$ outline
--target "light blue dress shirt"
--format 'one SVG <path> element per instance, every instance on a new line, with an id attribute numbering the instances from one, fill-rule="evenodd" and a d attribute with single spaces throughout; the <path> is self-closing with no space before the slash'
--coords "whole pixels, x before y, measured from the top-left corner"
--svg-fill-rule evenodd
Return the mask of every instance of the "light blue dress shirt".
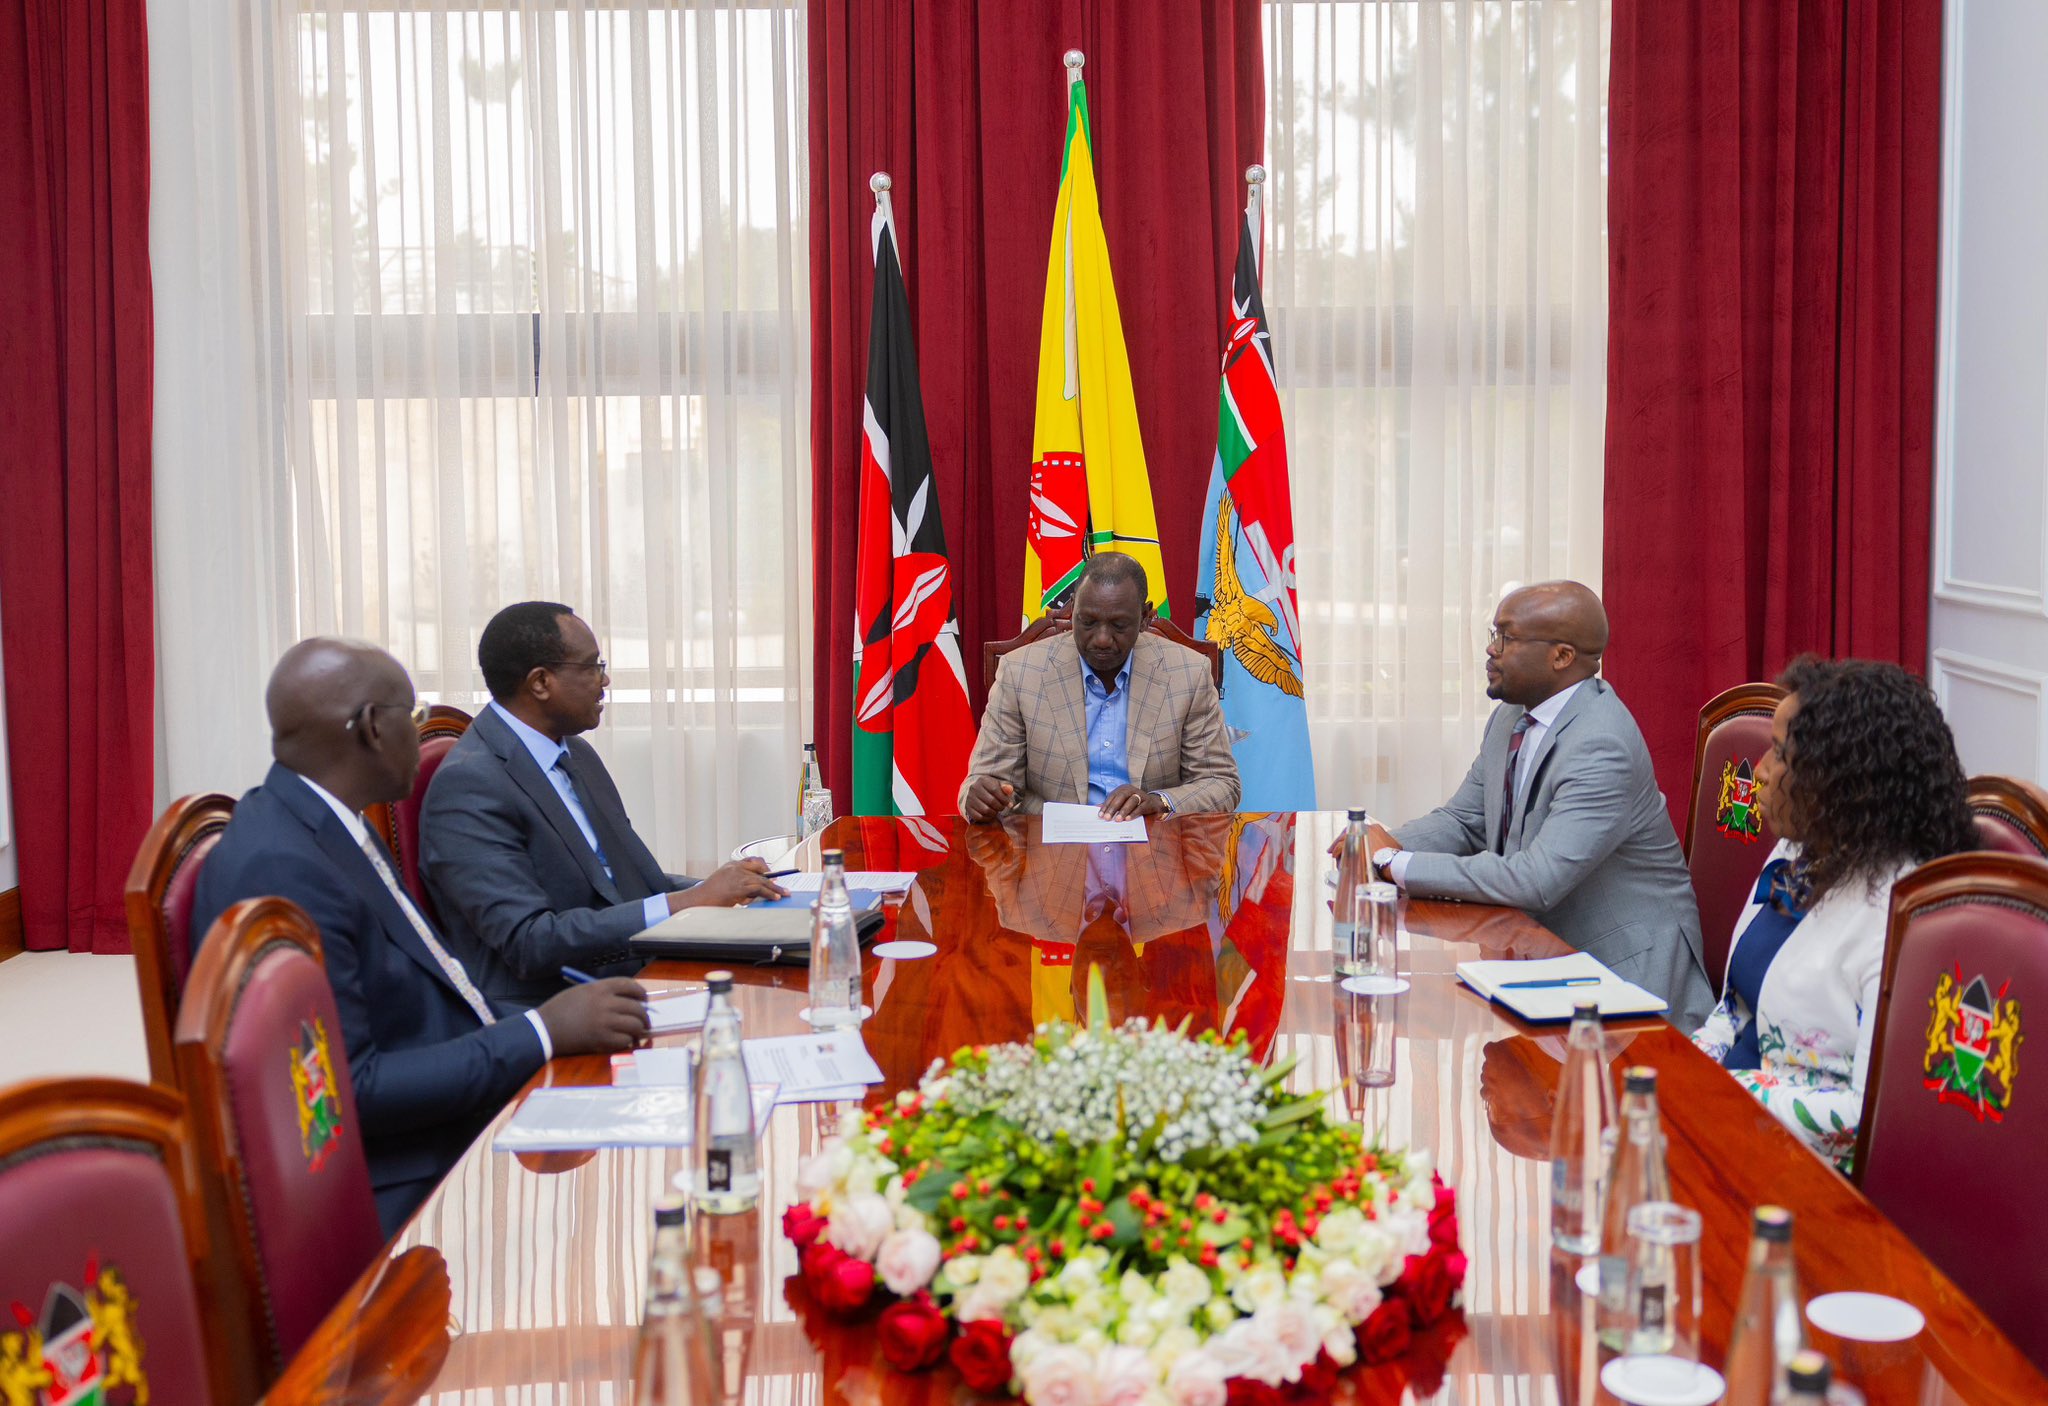
<path id="1" fill-rule="evenodd" d="M 557 792 L 574 822 L 610 878 L 613 870 L 597 839 L 565 764 L 570 751 L 565 743 L 554 740 L 528 725 L 493 700 L 489 706 L 529 751 L 538 767 Z M 657 893 L 644 900 L 643 915 L 646 926 L 653 926 L 670 916 L 666 893 Z"/>
<path id="2" fill-rule="evenodd" d="M 1129 783 L 1127 748 L 1129 685 L 1132 661 L 1128 655 L 1117 675 L 1113 692 L 1105 687 L 1093 669 L 1077 657 L 1083 675 L 1085 720 L 1087 728 L 1089 803 L 1100 805 L 1118 788 Z"/>

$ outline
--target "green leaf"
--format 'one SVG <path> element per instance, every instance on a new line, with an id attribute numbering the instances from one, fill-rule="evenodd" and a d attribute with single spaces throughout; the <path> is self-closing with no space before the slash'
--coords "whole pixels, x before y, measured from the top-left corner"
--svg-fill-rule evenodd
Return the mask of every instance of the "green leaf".
<path id="1" fill-rule="evenodd" d="M 1822 1134 L 1824 1130 L 1813 1116 L 1806 1108 L 1802 1101 L 1795 1099 L 1792 1104 L 1795 1116 L 1801 1125 L 1815 1134 Z"/>
<path id="2" fill-rule="evenodd" d="M 1305 1096 L 1276 1106 L 1257 1124 L 1261 1129 L 1276 1130 L 1312 1117 L 1321 1110 L 1321 1096 Z"/>
<path id="3" fill-rule="evenodd" d="M 954 1173 L 942 1164 L 934 1163 L 905 1193 L 905 1203 L 923 1214 L 933 1214 L 947 1196 L 956 1178 Z"/>
<path id="4" fill-rule="evenodd" d="M 1100 965 L 1091 964 L 1088 975 L 1087 1001 L 1088 1013 L 1087 1025 L 1092 1032 L 1105 1032 L 1111 1027 L 1103 974 Z"/>

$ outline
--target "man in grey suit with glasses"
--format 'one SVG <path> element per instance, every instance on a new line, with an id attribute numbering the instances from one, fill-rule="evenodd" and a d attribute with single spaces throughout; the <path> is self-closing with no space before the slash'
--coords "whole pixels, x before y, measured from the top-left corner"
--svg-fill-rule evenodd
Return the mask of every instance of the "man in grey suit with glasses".
<path id="1" fill-rule="evenodd" d="M 564 988 L 564 966 L 603 976 L 630 974 L 640 966 L 627 945 L 634 935 L 684 907 L 783 896 L 759 861 L 726 864 L 701 881 L 665 872 L 633 827 L 605 764 L 581 734 L 598 726 L 610 680 L 593 631 L 567 605 L 535 601 L 506 606 L 489 622 L 479 639 L 479 665 L 493 698 L 445 758 L 428 789 L 420 817 L 421 873 L 455 950 L 493 998 L 531 1005 Z"/>
<path id="2" fill-rule="evenodd" d="M 1489 720 L 1479 754 L 1454 797 L 1433 812 L 1397 829 L 1375 858 L 1396 882 L 1415 895 L 1517 906 L 1621 976 L 1667 999 L 1671 1023 L 1689 1033 L 1714 1005 L 1702 960 L 1700 921 L 1688 869 L 1637 725 L 1615 691 L 1596 675 L 1610 634 L 1604 609 L 1593 591 L 1576 582 L 1549 582 L 1514 591 L 1498 607 L 1486 651 L 1487 694 L 1501 703 Z"/>

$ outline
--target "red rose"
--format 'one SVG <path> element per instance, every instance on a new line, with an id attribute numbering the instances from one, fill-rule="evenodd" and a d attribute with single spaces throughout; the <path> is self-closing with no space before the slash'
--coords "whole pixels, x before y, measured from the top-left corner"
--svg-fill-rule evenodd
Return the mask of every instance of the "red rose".
<path id="1" fill-rule="evenodd" d="M 1282 1406 L 1283 1394 L 1280 1389 L 1250 1377 L 1233 1377 L 1227 1380 L 1227 1406 Z"/>
<path id="2" fill-rule="evenodd" d="M 1393 1286 L 1393 1295 L 1407 1302 L 1416 1328 L 1426 1327 L 1448 1314 L 1459 1280 L 1451 1275 L 1447 1252 L 1433 1251 L 1425 1256 L 1409 1256 L 1399 1281 Z M 1458 1257 L 1461 1278 L 1464 1258 L 1461 1253 Z"/>
<path id="3" fill-rule="evenodd" d="M 801 1254 L 800 1265 L 802 1275 L 812 1295 L 824 1309 L 842 1315 L 855 1311 L 866 1303 L 874 1287 L 874 1269 L 871 1264 L 848 1255 L 826 1242 L 819 1240 Z"/>
<path id="4" fill-rule="evenodd" d="M 1458 1242 L 1458 1224 L 1455 1204 L 1456 1198 L 1455 1189 L 1439 1185 L 1438 1199 L 1429 1216 L 1429 1235 L 1432 1245 L 1449 1250 L 1456 1250 Z"/>
<path id="5" fill-rule="evenodd" d="M 1367 1364 L 1373 1365 L 1390 1362 L 1404 1354 L 1410 1345 L 1412 1333 L 1408 1306 L 1398 1299 L 1389 1299 L 1381 1304 L 1356 1330 L 1360 1359 Z"/>
<path id="6" fill-rule="evenodd" d="M 1337 1382 L 1340 1369 L 1326 1352 L 1319 1352 L 1315 1359 L 1303 1367 L 1301 1385 L 1316 1396 L 1326 1396 L 1333 1390 Z"/>
<path id="7" fill-rule="evenodd" d="M 926 1292 L 920 1291 L 914 1297 L 896 1302 L 882 1312 L 878 1326 L 881 1350 L 890 1365 L 900 1371 L 911 1372 L 931 1366 L 944 1355 L 951 1327 Z"/>
<path id="8" fill-rule="evenodd" d="M 790 1206 L 785 1212 L 782 1223 L 785 1235 L 800 1249 L 807 1249 L 816 1242 L 828 1224 L 827 1218 L 817 1214 L 809 1203 L 799 1202 Z"/>
<path id="9" fill-rule="evenodd" d="M 847 1257 L 843 1251 L 823 1240 L 816 1240 L 801 1251 L 799 1258 L 800 1273 L 815 1295 L 834 1266 Z"/>
<path id="10" fill-rule="evenodd" d="M 1010 1353 L 1011 1338 L 998 1321 L 978 1320 L 964 1325 L 960 1336 L 952 1342 L 949 1357 L 968 1386 L 976 1392 L 989 1393 L 1006 1391 L 1013 1375 Z"/>

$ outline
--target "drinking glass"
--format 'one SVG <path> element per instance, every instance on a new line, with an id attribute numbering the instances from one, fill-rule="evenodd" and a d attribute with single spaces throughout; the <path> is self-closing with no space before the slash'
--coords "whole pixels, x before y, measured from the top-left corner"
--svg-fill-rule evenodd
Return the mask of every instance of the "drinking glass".
<path id="1" fill-rule="evenodd" d="M 1386 1088 L 1396 1083 L 1396 1048 L 1399 1029 L 1395 996 L 1362 995 L 1338 985 L 1336 989 L 1339 1073 L 1354 1083 L 1367 1088 Z"/>
<path id="2" fill-rule="evenodd" d="M 1628 1385 L 1648 1394 L 1678 1396 L 1693 1388 L 1699 1377 L 1699 1335 L 1702 1295 L 1699 1247 L 1702 1220 L 1698 1211 L 1667 1201 L 1645 1201 L 1632 1208 L 1627 1217 L 1629 1240 L 1625 1353 Z"/>
<path id="3" fill-rule="evenodd" d="M 1335 965 L 1347 991 L 1370 995 L 1393 995 L 1405 990 L 1408 984 L 1396 975 L 1399 922 L 1399 889 L 1391 882 L 1377 881 L 1355 886 L 1351 923 L 1337 928 L 1338 946 Z"/>
<path id="4" fill-rule="evenodd" d="M 828 827 L 834 820 L 832 791 L 822 787 L 813 787 L 802 792 L 801 825 L 802 837 L 806 838 Z"/>

